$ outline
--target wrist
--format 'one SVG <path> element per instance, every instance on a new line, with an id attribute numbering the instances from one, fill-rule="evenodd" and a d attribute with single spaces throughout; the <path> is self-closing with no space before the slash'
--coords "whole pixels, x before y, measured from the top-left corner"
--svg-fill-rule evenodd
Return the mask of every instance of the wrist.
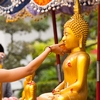
<path id="1" fill-rule="evenodd" d="M 50 46 L 47 47 L 51 50 L 49 51 L 52 52 L 52 47 Z"/>
<path id="2" fill-rule="evenodd" d="M 45 49 L 49 50 L 50 54 L 52 51 L 52 47 L 50 46 L 46 46 L 44 50 L 47 50 Z"/>

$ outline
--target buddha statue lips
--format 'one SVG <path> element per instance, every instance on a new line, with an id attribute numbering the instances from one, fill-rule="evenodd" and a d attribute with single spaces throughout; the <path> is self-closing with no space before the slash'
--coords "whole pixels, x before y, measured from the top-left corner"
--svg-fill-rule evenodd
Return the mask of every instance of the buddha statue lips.
<path id="1" fill-rule="evenodd" d="M 41 6 L 44 6 L 51 2 L 53 0 L 33 0 L 35 3 Z"/>
<path id="2" fill-rule="evenodd" d="M 64 42 L 62 41 L 61 41 L 58 43 L 63 45 L 60 45 L 60 49 L 61 48 L 65 51 L 67 51 L 67 49 Z"/>

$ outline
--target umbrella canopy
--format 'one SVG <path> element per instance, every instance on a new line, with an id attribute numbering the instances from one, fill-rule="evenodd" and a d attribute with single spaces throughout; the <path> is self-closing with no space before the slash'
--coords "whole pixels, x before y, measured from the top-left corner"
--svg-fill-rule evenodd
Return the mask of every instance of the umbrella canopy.
<path id="1" fill-rule="evenodd" d="M 29 0 L 0 0 L 0 15 L 2 15 L 11 14 L 19 11 L 24 7 L 31 1 Z"/>
<path id="2" fill-rule="evenodd" d="M 30 16 L 31 17 L 35 20 L 38 20 L 43 18 L 44 16 L 48 15 L 48 14 L 51 10 L 55 10 L 58 15 L 58 13 L 73 14 L 73 5 L 75 0 L 0 0 L 0 15 L 3 15 L 7 17 L 7 22 L 12 22 L 17 20 L 18 19 Z M 81 8 L 82 8 L 82 12 L 89 12 L 94 9 L 95 9 L 99 1 L 100 0 L 80 0 Z"/>

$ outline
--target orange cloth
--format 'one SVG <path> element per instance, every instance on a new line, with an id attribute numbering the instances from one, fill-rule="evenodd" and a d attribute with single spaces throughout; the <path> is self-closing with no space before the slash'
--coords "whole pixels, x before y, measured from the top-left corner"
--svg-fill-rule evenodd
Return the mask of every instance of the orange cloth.
<path id="1" fill-rule="evenodd" d="M 50 2 L 52 1 L 50 0 L 35 0 L 33 1 L 39 5 L 44 6 L 46 5 Z"/>

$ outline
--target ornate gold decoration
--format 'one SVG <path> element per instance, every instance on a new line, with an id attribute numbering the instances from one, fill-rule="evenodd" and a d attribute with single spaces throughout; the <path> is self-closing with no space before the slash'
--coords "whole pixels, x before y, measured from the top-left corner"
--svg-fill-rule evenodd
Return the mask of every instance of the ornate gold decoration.
<path id="1" fill-rule="evenodd" d="M 21 11 L 14 15 L 13 16 L 9 14 L 8 13 L 6 17 L 6 21 L 7 23 L 11 22 L 15 22 L 19 20 L 20 19 L 26 18 L 27 17 L 31 17 L 34 21 L 38 21 L 43 19 L 44 18 L 48 15 L 48 13 L 44 13 L 37 15 L 39 14 L 35 15 L 31 14 L 28 10 L 28 9 L 25 8 L 21 10 Z"/>

